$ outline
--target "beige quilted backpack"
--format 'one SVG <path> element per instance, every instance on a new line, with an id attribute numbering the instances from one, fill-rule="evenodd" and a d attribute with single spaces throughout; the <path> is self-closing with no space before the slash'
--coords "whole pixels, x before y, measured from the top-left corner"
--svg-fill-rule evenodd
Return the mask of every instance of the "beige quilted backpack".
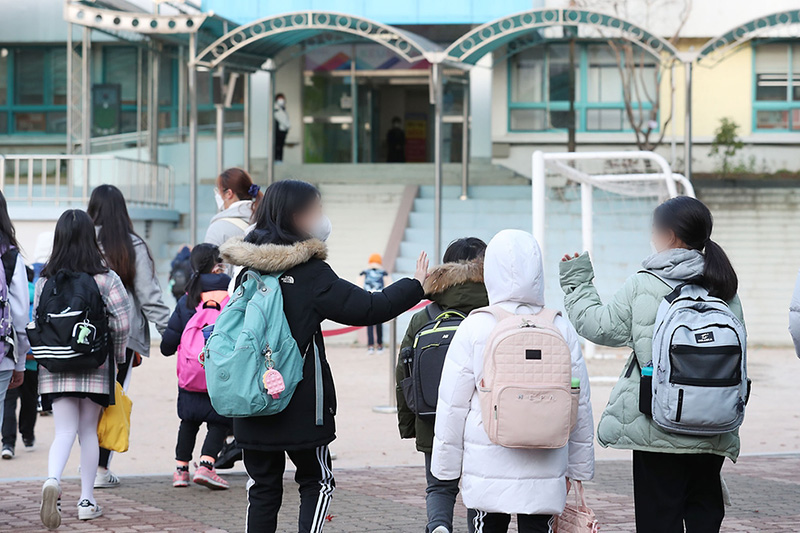
<path id="1" fill-rule="evenodd" d="M 492 306 L 475 311 L 490 313 L 495 317 L 497 323 L 487 343 L 484 354 L 484 371 L 479 390 L 484 427 L 492 443 L 511 448 L 555 449 L 566 446 L 572 429 L 576 423 L 580 384 L 573 388 L 571 355 L 569 346 L 553 322 L 560 312 L 544 308 L 536 315 L 515 315 L 497 306 Z"/>

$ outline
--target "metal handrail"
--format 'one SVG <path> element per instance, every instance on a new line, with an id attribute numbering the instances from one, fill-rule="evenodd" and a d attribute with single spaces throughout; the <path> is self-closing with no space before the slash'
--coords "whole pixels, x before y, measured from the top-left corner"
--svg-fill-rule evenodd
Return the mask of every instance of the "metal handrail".
<path id="1" fill-rule="evenodd" d="M 104 154 L 89 155 L 43 154 L 0 155 L 0 188 L 9 202 L 24 202 L 28 205 L 41 204 L 85 204 L 94 188 L 101 184 L 113 184 L 121 189 L 129 205 L 140 207 L 171 208 L 173 200 L 174 169 L 169 165 L 120 156 Z"/>

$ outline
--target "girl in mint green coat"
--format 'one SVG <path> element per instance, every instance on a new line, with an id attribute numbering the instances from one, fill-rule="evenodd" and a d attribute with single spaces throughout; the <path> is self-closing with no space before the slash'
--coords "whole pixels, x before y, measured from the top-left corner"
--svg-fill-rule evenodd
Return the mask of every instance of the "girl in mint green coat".
<path id="1" fill-rule="evenodd" d="M 680 435 L 664 432 L 639 410 L 639 387 L 642 368 L 652 360 L 652 340 L 658 305 L 673 288 L 660 279 L 683 281 L 698 278 L 710 294 L 728 302 L 734 314 L 742 319 L 741 305 L 736 295 L 738 284 L 736 273 L 722 248 L 711 240 L 713 221 L 710 211 L 701 201 L 688 197 L 677 197 L 664 202 L 655 210 L 652 237 L 656 253 L 643 261 L 643 268 L 659 277 L 640 271 L 630 277 L 609 303 L 603 304 L 592 282 L 595 274 L 588 254 L 565 256 L 560 264 L 560 281 L 565 294 L 565 305 L 570 319 L 581 336 L 597 344 L 616 347 L 629 346 L 633 350 L 598 425 L 597 436 L 601 446 L 633 450 L 634 490 L 637 531 L 641 533 L 683 533 L 685 527 L 688 533 L 718 533 L 724 514 L 720 472 L 725 456 L 736 462 L 740 447 L 738 431 L 710 437 Z"/>

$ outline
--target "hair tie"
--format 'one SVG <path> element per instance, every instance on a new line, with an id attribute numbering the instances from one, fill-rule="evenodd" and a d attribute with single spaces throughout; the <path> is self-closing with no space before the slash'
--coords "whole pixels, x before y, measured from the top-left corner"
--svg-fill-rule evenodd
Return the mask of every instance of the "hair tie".
<path id="1" fill-rule="evenodd" d="M 248 193 L 251 197 L 256 198 L 258 195 L 260 191 L 260 186 L 256 184 L 252 184 L 248 189 Z"/>

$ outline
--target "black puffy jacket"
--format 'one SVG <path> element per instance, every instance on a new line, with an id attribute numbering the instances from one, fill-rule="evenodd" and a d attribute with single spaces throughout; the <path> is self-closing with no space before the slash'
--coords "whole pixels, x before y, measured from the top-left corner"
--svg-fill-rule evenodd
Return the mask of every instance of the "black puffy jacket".
<path id="1" fill-rule="evenodd" d="M 289 245 L 264 244 L 258 245 L 245 242 L 240 238 L 233 238 L 219 248 L 224 262 L 267 273 L 283 272 L 280 282 L 284 300 L 284 308 L 288 324 L 302 353 L 314 339 L 318 346 L 322 367 L 324 403 L 323 426 L 316 426 L 316 390 L 314 379 L 314 357 L 306 357 L 304 375 L 286 409 L 277 415 L 234 419 L 234 433 L 237 441 L 244 449 L 274 450 L 307 449 L 330 443 L 335 437 L 336 396 L 333 379 L 326 357 L 320 324 L 326 319 L 347 325 L 364 326 L 386 322 L 412 307 L 422 299 L 423 291 L 419 281 L 403 278 L 380 292 L 370 293 L 337 276 L 326 262 L 327 248 L 323 242 L 313 239 Z"/>

